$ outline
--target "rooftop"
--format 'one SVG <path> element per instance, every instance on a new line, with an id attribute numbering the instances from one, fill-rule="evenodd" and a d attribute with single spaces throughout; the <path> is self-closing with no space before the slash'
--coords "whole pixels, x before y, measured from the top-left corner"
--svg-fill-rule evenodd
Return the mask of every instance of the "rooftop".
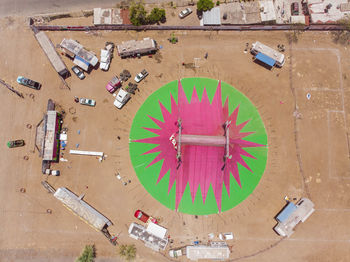
<path id="1" fill-rule="evenodd" d="M 76 41 L 72 39 L 68 39 L 64 38 L 60 44 L 61 47 L 67 50 L 75 55 L 80 57 L 91 64 L 93 66 L 95 66 L 97 64 L 98 60 L 96 56 L 91 52 L 87 51 L 81 44 Z"/>
<path id="2" fill-rule="evenodd" d="M 168 239 L 166 238 L 160 238 L 147 231 L 144 227 L 136 223 L 131 223 L 130 227 L 129 228 L 129 236 L 135 239 L 138 239 L 144 242 L 146 246 L 156 251 L 160 251 L 158 250 L 160 249 L 164 250 L 166 247 L 168 243 Z"/>
<path id="3" fill-rule="evenodd" d="M 308 5 L 312 22 L 317 23 L 330 23 L 335 22 L 343 18 L 346 14 L 350 14 L 349 5 L 349 4 L 347 0 L 309 0 Z"/>
<path id="4" fill-rule="evenodd" d="M 215 7 L 210 10 L 203 12 L 203 25 L 219 25 L 221 24 L 220 17 L 220 9 L 219 7 Z"/>
<path id="5" fill-rule="evenodd" d="M 252 1 L 254 2 L 236 2 L 225 4 L 221 4 L 220 6 L 221 20 L 221 24 L 225 25 L 226 24 L 251 24 L 260 23 L 261 21 L 260 14 L 260 10 L 258 2 Z"/>
<path id="6" fill-rule="evenodd" d="M 264 0 L 266 1 L 259 1 L 260 9 L 261 10 L 260 13 L 261 21 L 264 22 L 271 21 L 275 21 L 276 19 L 276 15 L 274 7 L 273 1 L 269 0 Z"/>
<path id="7" fill-rule="evenodd" d="M 129 52 L 140 50 L 156 48 L 155 42 L 153 39 L 149 38 L 145 38 L 142 40 L 138 40 L 140 41 L 134 40 L 132 40 L 123 42 L 119 45 L 117 45 L 118 53 Z"/>
<path id="8" fill-rule="evenodd" d="M 93 21 L 94 25 L 109 24 L 123 24 L 123 20 L 121 16 L 121 11 L 120 9 L 110 8 L 105 9 L 99 8 L 94 8 L 94 19 Z"/>

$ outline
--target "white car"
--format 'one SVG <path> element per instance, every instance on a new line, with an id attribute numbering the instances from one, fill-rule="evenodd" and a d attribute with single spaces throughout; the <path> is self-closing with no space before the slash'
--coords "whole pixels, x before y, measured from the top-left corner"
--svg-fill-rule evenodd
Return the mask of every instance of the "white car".
<path id="1" fill-rule="evenodd" d="M 136 78 L 134 78 L 135 82 L 139 83 L 141 81 L 147 76 L 148 76 L 148 73 L 145 69 L 143 70 L 138 74 L 134 77 Z"/>
<path id="2" fill-rule="evenodd" d="M 192 13 L 192 10 L 189 8 L 187 8 L 183 10 L 179 13 L 179 16 L 181 19 L 184 18 Z"/>
<path id="3" fill-rule="evenodd" d="M 111 54 L 110 50 L 102 49 L 101 50 L 101 54 L 100 65 L 100 69 L 105 70 L 103 71 L 107 71 L 109 68 L 111 60 Z"/>
<path id="4" fill-rule="evenodd" d="M 96 101 L 92 99 L 82 98 L 80 98 L 79 102 L 81 103 L 79 104 L 91 106 L 94 107 L 96 105 Z"/>
<path id="5" fill-rule="evenodd" d="M 114 102 L 114 105 L 119 109 L 121 109 L 127 102 L 130 98 L 131 96 L 129 95 L 131 94 L 126 91 L 122 89 L 121 88 L 116 96 L 115 96 L 116 98 Z"/>

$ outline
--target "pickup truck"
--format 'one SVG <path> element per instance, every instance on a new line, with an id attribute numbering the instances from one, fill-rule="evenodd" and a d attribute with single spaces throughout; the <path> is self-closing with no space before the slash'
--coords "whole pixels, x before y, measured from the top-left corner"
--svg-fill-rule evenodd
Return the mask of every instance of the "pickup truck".
<path id="1" fill-rule="evenodd" d="M 121 109 L 127 102 L 130 98 L 131 97 L 130 93 L 129 93 L 126 91 L 122 89 L 121 88 L 116 96 L 116 100 L 115 98 L 114 105 L 119 109 Z"/>

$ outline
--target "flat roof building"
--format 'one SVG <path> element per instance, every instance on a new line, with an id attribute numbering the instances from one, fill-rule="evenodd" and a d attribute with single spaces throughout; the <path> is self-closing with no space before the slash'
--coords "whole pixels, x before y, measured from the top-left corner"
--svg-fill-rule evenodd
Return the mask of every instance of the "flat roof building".
<path id="1" fill-rule="evenodd" d="M 135 41 L 137 40 L 132 40 L 124 42 L 123 42 L 119 45 L 117 45 L 118 54 L 123 58 L 130 56 L 142 55 L 154 53 L 157 51 L 157 45 L 156 41 L 150 38 L 144 38 L 143 40 Z"/>
<path id="2" fill-rule="evenodd" d="M 53 161 L 57 161 L 59 156 L 58 154 L 59 148 L 59 140 L 58 138 L 61 125 L 60 120 L 60 116 L 57 112 L 53 110 L 49 110 L 46 115 L 44 125 L 45 130 L 44 133 L 45 139 L 44 137 L 43 144 L 43 160 Z"/>
<path id="3" fill-rule="evenodd" d="M 345 17 L 346 15 L 350 15 L 350 8 L 348 0 L 308 0 L 308 7 L 312 23 L 333 23 L 338 21 Z"/>
<path id="4" fill-rule="evenodd" d="M 203 25 L 221 25 L 220 12 L 220 7 L 215 7 L 207 11 L 203 12 Z"/>
<path id="5" fill-rule="evenodd" d="M 220 8 L 221 22 L 222 25 L 239 24 L 254 24 L 261 23 L 260 12 L 260 8 L 258 2 L 254 1 L 250 2 L 236 2 L 225 4 L 220 4 Z"/>
<path id="6" fill-rule="evenodd" d="M 276 15 L 274 5 L 272 0 L 267 0 L 263 1 L 259 1 L 260 8 L 260 12 L 261 22 L 265 22 L 276 21 Z"/>
<path id="7" fill-rule="evenodd" d="M 94 8 L 93 11 L 94 12 L 93 15 L 94 16 L 93 21 L 94 25 L 102 25 L 109 24 L 118 25 L 123 24 L 123 20 L 121 16 L 121 10 L 118 8 L 104 8 L 106 9 L 100 8 Z"/>
<path id="8" fill-rule="evenodd" d="M 229 258 L 230 252 L 229 248 L 225 242 L 211 242 L 209 246 L 202 245 L 188 246 L 186 248 L 186 255 L 188 259 L 196 261 L 200 259 L 215 260 L 222 260 L 222 261 Z"/>
<path id="9" fill-rule="evenodd" d="M 290 201 L 276 217 L 278 224 L 273 228 L 279 235 L 288 237 L 294 233 L 295 226 L 301 222 L 304 222 L 314 211 L 314 204 L 310 200 L 306 198 L 302 198 L 295 204 Z"/>

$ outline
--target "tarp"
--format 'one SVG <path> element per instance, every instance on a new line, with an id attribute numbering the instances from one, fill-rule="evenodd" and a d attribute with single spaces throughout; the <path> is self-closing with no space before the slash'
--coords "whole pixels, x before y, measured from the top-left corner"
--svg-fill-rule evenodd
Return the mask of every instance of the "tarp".
<path id="1" fill-rule="evenodd" d="M 288 218 L 297 208 L 295 204 L 291 202 L 288 203 L 288 204 L 276 218 L 276 220 L 282 223 L 286 220 L 288 219 Z"/>
<path id="2" fill-rule="evenodd" d="M 255 58 L 264 63 L 270 66 L 271 67 L 273 67 L 275 65 L 276 61 L 277 60 L 275 60 L 270 57 L 263 54 L 259 52 L 256 56 Z"/>
<path id="3" fill-rule="evenodd" d="M 151 233 L 156 236 L 162 239 L 164 239 L 167 231 L 167 229 L 156 224 L 152 222 L 150 222 L 147 227 L 146 230 L 150 233 Z"/>

